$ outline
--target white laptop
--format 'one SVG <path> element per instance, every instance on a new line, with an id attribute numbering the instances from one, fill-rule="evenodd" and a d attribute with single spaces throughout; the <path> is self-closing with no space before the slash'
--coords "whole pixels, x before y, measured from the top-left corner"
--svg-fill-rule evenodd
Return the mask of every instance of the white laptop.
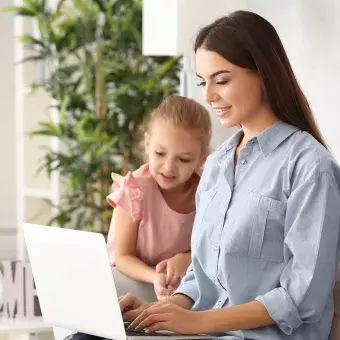
<path id="1" fill-rule="evenodd" d="M 141 334 L 126 331 L 120 309 L 104 237 L 100 234 L 76 230 L 30 224 L 23 224 L 24 235 L 44 321 L 50 325 L 115 340 L 138 339 L 142 337 L 157 339 L 168 337 L 175 339 L 208 339 L 213 337 L 207 335 L 185 336 L 167 332 L 155 335 Z"/>

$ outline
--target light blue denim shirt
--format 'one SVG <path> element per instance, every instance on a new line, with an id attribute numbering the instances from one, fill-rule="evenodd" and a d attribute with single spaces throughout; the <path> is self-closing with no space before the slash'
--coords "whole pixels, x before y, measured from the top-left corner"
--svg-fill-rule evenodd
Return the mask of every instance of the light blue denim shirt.
<path id="1" fill-rule="evenodd" d="M 280 121 L 248 142 L 240 153 L 236 166 L 234 160 L 235 149 L 244 133 L 240 130 L 208 158 L 196 196 L 197 212 L 192 237 L 192 263 L 177 292 L 187 295 L 195 301 L 193 310 L 203 310 L 215 308 L 225 308 L 256 300 L 263 304 L 274 321 L 275 325 L 251 330 L 230 332 L 222 335 L 227 339 L 264 339 L 328 340 L 333 314 L 333 288 L 339 255 L 340 197 L 340 170 L 329 152 L 309 134 Z"/>

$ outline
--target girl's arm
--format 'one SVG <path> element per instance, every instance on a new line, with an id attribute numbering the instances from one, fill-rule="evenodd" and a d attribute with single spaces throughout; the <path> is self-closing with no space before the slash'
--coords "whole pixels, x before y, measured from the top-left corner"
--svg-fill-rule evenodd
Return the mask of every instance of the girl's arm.
<path id="1" fill-rule="evenodd" d="M 137 281 L 153 283 L 156 274 L 155 270 L 146 265 L 143 261 L 136 257 L 136 246 L 139 222 L 134 222 L 128 214 L 121 208 L 118 205 L 114 210 L 110 228 L 114 228 L 114 241 L 115 263 L 118 270 L 125 275 Z"/>
<path id="2" fill-rule="evenodd" d="M 166 284 L 175 287 L 179 284 L 180 280 L 184 277 L 191 262 L 191 251 L 184 253 L 179 253 L 172 257 L 168 259 L 164 260 L 157 264 L 156 269 L 158 273 L 166 272 Z"/>

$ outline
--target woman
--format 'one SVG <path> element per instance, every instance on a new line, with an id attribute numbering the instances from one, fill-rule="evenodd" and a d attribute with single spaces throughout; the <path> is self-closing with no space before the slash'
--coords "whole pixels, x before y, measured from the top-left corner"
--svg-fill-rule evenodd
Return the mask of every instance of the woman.
<path id="1" fill-rule="evenodd" d="M 340 171 L 327 148 L 315 122 L 309 106 L 297 82 L 281 42 L 274 28 L 265 19 L 251 12 L 238 11 L 216 21 L 199 32 L 195 45 L 197 75 L 207 101 L 215 111 L 224 127 L 242 126 L 241 130 L 225 143 L 208 158 L 197 193 L 197 210 L 192 239 L 192 263 L 176 293 L 167 301 L 148 305 L 129 294 L 120 300 L 122 311 L 137 330 L 147 329 L 150 333 L 163 328 L 182 333 L 219 333 L 227 339 L 300 339 L 319 340 L 328 339 L 333 315 L 333 288 L 339 255 L 340 200 Z"/>

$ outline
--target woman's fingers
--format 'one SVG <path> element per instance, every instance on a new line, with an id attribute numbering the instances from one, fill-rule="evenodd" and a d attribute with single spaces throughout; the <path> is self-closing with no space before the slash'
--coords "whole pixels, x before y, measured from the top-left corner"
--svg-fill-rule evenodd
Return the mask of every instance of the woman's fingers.
<path id="1" fill-rule="evenodd" d="M 169 330 L 169 327 L 167 322 L 165 321 L 161 322 L 155 323 L 154 324 L 148 327 L 147 328 L 147 332 L 151 334 L 161 330 Z"/>
<path id="2" fill-rule="evenodd" d="M 175 269 L 170 266 L 169 265 L 166 269 L 166 284 L 167 286 L 170 285 L 175 275 Z"/>
<path id="3" fill-rule="evenodd" d="M 175 289 L 179 286 L 181 279 L 179 276 L 174 275 L 169 284 L 169 286 L 173 287 Z"/>
<path id="4" fill-rule="evenodd" d="M 141 307 L 139 307 L 139 308 L 128 311 L 125 314 L 124 312 L 124 317 L 125 317 L 127 321 L 133 321 L 143 312 L 143 308 Z"/>
<path id="5" fill-rule="evenodd" d="M 132 322 L 130 326 L 132 330 L 133 329 L 140 330 L 145 328 L 152 324 L 154 322 L 159 322 L 163 320 L 164 322 L 165 318 L 166 312 L 169 308 L 170 304 L 168 303 L 160 303 L 150 307 L 145 310 Z"/>
<path id="6" fill-rule="evenodd" d="M 128 329 L 132 329 L 130 330 L 136 329 L 137 326 L 149 316 L 154 312 L 150 311 L 153 309 L 153 306 L 151 306 L 143 311 L 137 316 L 136 317 L 130 325 Z"/>
<path id="7" fill-rule="evenodd" d="M 165 314 L 154 314 L 149 316 L 141 322 L 140 323 L 135 329 L 136 331 L 140 331 L 147 328 L 148 329 L 156 324 L 161 322 L 165 322 L 167 319 L 167 315 Z"/>
<path id="8" fill-rule="evenodd" d="M 156 268 L 156 272 L 159 273 L 163 273 L 165 272 L 167 268 L 167 264 L 168 260 L 165 260 L 161 261 L 161 262 L 157 264 Z"/>
<path id="9" fill-rule="evenodd" d="M 137 298 L 137 297 L 129 293 L 124 296 L 119 298 L 119 302 L 120 308 L 123 314 L 126 310 L 132 309 L 135 309 L 139 307 L 142 303 L 142 301 Z"/>

